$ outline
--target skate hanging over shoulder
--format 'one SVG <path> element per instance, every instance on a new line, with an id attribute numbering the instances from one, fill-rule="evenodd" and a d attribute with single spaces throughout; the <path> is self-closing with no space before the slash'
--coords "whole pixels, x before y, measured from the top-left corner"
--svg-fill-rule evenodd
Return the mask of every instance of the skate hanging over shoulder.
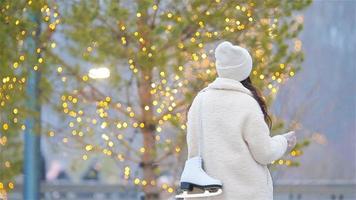
<path id="1" fill-rule="evenodd" d="M 175 196 L 177 199 L 184 198 L 190 198 L 207 197 L 214 196 L 218 195 L 222 193 L 222 182 L 219 180 L 211 177 L 204 171 L 203 166 L 203 160 L 201 156 L 201 152 L 203 148 L 202 138 L 203 138 L 202 112 L 202 108 L 204 93 L 207 90 L 202 90 L 201 94 L 201 98 L 199 107 L 200 123 L 200 130 L 198 140 L 198 156 L 193 157 L 187 160 L 186 160 L 184 168 L 181 176 L 180 185 L 181 193 Z"/>
<path id="2" fill-rule="evenodd" d="M 186 162 L 181 178 L 180 187 L 182 193 L 175 196 L 177 198 L 188 198 L 207 197 L 214 196 L 218 195 L 222 193 L 222 184 L 220 180 L 215 179 L 211 177 L 203 170 L 202 165 L 202 158 L 199 156 L 188 159 Z M 192 191 L 196 189 L 198 190 L 196 192 Z"/>

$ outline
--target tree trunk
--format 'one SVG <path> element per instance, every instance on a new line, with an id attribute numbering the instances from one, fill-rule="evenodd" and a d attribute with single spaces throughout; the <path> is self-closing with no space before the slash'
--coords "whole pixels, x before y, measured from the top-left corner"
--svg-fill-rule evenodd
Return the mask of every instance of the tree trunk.
<path id="1" fill-rule="evenodd" d="M 145 194 L 145 200 L 154 200 L 159 199 L 159 190 L 157 186 L 157 175 L 155 172 L 156 166 L 152 165 L 156 158 L 156 153 L 155 132 L 156 126 L 153 119 L 154 116 L 152 108 L 152 96 L 150 92 L 151 88 L 150 86 L 152 78 L 151 75 L 152 72 L 151 69 L 142 69 L 138 83 L 138 89 L 141 106 L 142 120 L 145 126 L 142 130 L 144 152 L 141 157 L 141 162 L 140 166 L 142 167 L 144 179 L 147 183 L 146 185 L 143 185 L 143 190 Z M 149 105 L 149 110 L 144 108 Z"/>

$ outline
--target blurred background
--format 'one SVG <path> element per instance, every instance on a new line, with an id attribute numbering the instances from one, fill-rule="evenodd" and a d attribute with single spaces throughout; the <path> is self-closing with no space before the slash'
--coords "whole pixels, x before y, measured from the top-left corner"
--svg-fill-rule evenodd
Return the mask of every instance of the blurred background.
<path id="1" fill-rule="evenodd" d="M 251 78 L 264 94 L 273 116 L 272 134 L 278 134 L 288 130 L 296 130 L 299 142 L 290 154 L 272 163 L 270 168 L 274 182 L 275 200 L 300 199 L 306 200 L 335 199 L 356 200 L 356 117 L 355 92 L 356 0 L 288 1 L 267 0 L 243 1 L 216 0 L 207 2 L 202 0 L 186 1 L 155 0 L 133 1 L 55 1 L 5 0 L 0 2 L 0 60 L 0 199 L 173 199 L 179 185 L 179 178 L 186 156 L 186 146 L 185 141 L 187 108 L 198 91 L 215 79 L 214 49 L 219 42 L 227 40 L 245 47 L 250 51 L 254 61 L 254 67 Z"/>

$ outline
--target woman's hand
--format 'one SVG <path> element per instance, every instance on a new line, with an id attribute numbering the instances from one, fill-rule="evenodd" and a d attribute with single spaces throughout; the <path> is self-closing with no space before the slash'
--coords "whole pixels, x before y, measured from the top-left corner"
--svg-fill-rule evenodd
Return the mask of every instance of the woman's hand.
<path id="1" fill-rule="evenodd" d="M 288 143 L 288 147 L 287 152 L 288 152 L 294 148 L 297 142 L 297 140 L 296 135 L 294 131 L 290 131 L 290 132 L 283 134 L 283 135 L 286 139 Z"/>

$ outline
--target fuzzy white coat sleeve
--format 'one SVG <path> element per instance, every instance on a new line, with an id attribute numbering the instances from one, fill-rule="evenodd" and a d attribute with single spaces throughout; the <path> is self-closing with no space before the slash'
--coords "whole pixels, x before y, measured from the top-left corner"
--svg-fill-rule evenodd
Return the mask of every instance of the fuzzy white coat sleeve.
<path id="1" fill-rule="evenodd" d="M 263 165 L 269 164 L 273 161 L 278 159 L 283 156 L 287 149 L 288 143 L 285 137 L 281 135 L 277 135 L 272 137 L 271 138 L 269 128 L 265 122 L 264 117 L 262 112 L 254 113 L 250 113 L 247 115 L 243 131 L 244 140 L 245 140 L 252 155 L 255 160 L 259 163 Z"/>
<path id="2" fill-rule="evenodd" d="M 197 95 L 194 99 L 190 108 L 189 109 L 187 116 L 187 133 L 186 137 L 188 152 L 188 159 L 198 155 L 198 145 L 199 123 L 199 109 L 199 95 Z"/>

